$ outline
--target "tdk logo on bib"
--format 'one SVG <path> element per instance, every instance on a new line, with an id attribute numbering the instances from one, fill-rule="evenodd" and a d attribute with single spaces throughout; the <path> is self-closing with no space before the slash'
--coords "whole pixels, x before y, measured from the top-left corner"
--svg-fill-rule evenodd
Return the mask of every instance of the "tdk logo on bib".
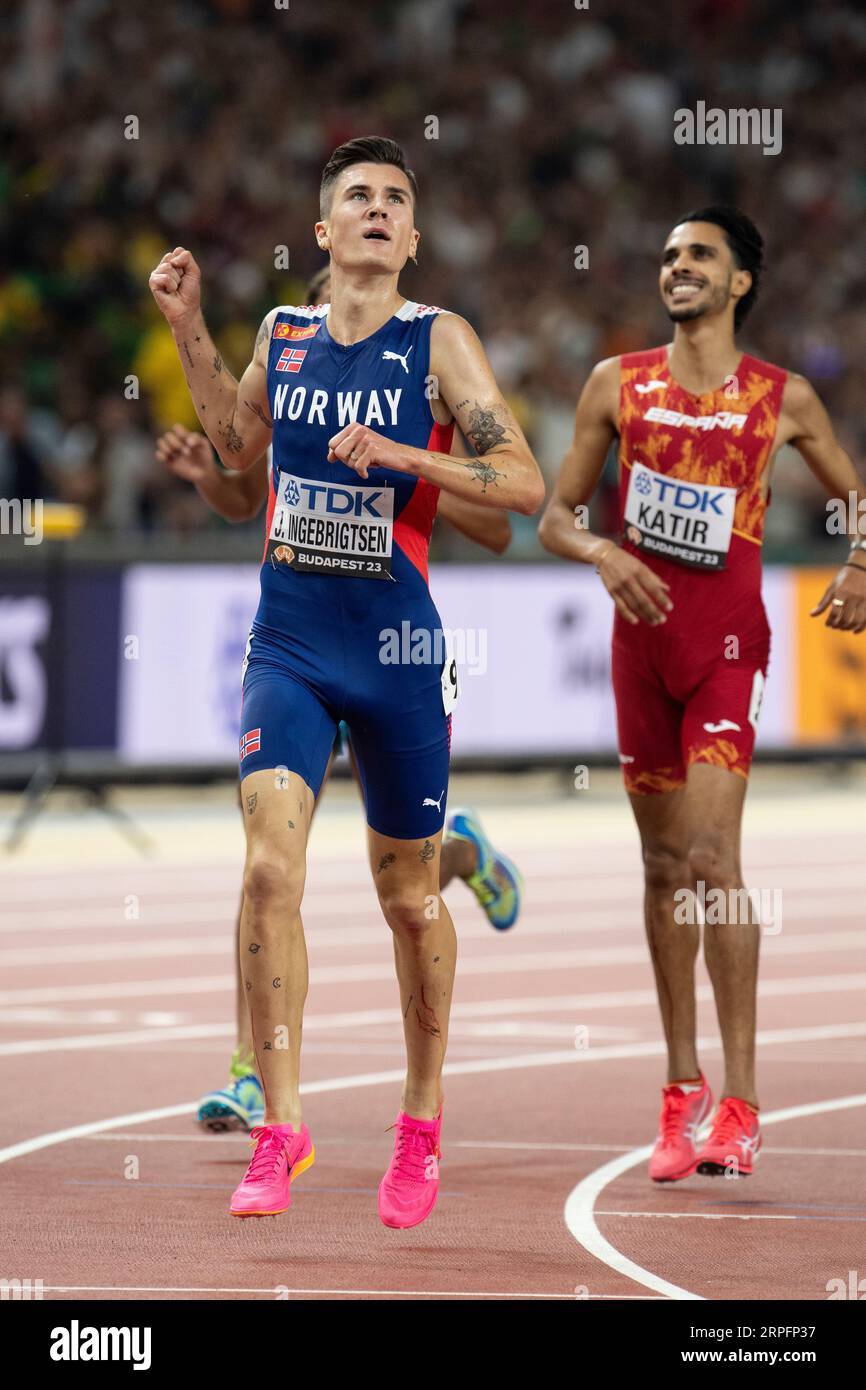
<path id="1" fill-rule="evenodd" d="M 380 518 L 386 515 L 393 516 L 393 492 L 390 496 L 390 511 L 380 511 L 388 494 L 382 489 L 344 487 L 322 484 L 304 480 L 297 483 L 294 478 L 289 478 L 286 490 L 286 501 L 292 506 L 299 506 L 303 494 L 309 511 L 338 516 L 369 516 Z"/>
<path id="2" fill-rule="evenodd" d="M 631 544 L 689 566 L 723 570 L 729 546 L 736 504 L 736 488 L 709 486 L 660 474 L 636 462 L 632 468 L 625 510 L 625 537 Z"/>
<path id="3" fill-rule="evenodd" d="M 297 571 L 346 574 L 358 577 L 390 578 L 393 535 L 394 489 L 322 483 L 282 473 L 268 540 L 267 557 L 275 568 L 286 566 Z"/>

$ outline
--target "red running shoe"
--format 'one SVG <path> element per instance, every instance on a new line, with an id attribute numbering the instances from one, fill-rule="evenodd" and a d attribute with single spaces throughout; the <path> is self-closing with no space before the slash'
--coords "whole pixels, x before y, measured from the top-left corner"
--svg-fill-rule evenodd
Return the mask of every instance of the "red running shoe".
<path id="1" fill-rule="evenodd" d="M 711 1132 L 698 1153 L 697 1172 L 704 1175 L 745 1176 L 751 1174 L 761 1148 L 761 1136 L 758 1116 L 746 1102 L 736 1097 L 723 1097 L 713 1121 Z"/>
<path id="2" fill-rule="evenodd" d="M 705 1078 L 701 1075 L 700 1082 L 683 1082 L 670 1084 L 662 1089 L 663 1101 L 659 1127 L 659 1137 L 654 1147 L 649 1164 L 649 1174 L 654 1182 L 671 1182 L 685 1178 L 694 1173 L 697 1163 L 697 1133 L 712 1109 L 713 1098 Z"/>

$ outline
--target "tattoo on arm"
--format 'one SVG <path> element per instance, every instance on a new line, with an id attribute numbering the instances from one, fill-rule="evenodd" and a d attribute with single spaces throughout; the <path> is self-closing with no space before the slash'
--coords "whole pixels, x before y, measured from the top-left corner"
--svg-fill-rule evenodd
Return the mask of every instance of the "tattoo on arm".
<path id="1" fill-rule="evenodd" d="M 268 340 L 269 336 L 268 324 L 266 315 L 262 322 L 255 342 L 254 355 L 258 352 L 261 346 Z"/>
<path id="2" fill-rule="evenodd" d="M 236 430 L 231 422 L 218 432 L 222 434 L 226 441 L 226 446 L 230 453 L 238 453 L 242 451 L 244 447 L 244 443 L 243 439 Z"/>
<path id="3" fill-rule="evenodd" d="M 257 415 L 264 425 L 269 429 L 273 429 L 273 421 L 269 419 L 267 415 L 259 404 L 248 401 L 244 401 L 247 408 Z"/>
<path id="4" fill-rule="evenodd" d="M 193 365 L 193 361 L 191 353 L 187 343 L 184 341 L 182 345 L 188 361 L 191 368 Z"/>
<path id="5" fill-rule="evenodd" d="M 471 411 L 469 423 L 466 432 L 466 437 L 479 455 L 484 455 L 496 446 L 509 442 L 506 427 L 503 421 L 504 413 L 501 407 L 482 408 L 476 400 L 475 408 Z"/>
<path id="6" fill-rule="evenodd" d="M 498 479 L 506 477 L 505 473 L 497 469 L 491 464 L 485 462 L 481 459 L 472 459 L 461 465 L 472 473 L 474 477 L 482 483 L 481 492 L 486 493 L 488 483 L 496 484 Z"/>
<path id="7" fill-rule="evenodd" d="M 214 377 L 220 374 L 222 370 L 223 362 L 219 352 L 214 356 L 212 364 L 214 368 Z"/>

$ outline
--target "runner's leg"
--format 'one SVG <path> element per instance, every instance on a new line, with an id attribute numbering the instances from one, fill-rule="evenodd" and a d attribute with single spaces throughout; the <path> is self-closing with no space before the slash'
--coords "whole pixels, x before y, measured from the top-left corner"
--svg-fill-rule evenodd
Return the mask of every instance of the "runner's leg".
<path id="1" fill-rule="evenodd" d="M 297 1131 L 301 1123 L 299 1080 L 302 1017 L 308 984 L 307 954 L 300 912 L 306 869 L 306 848 L 314 801 L 312 792 L 300 776 L 280 768 L 253 772 L 243 779 L 242 791 L 247 842 L 239 959 L 249 1011 L 256 1057 L 265 1095 L 265 1124 L 291 1124 Z"/>
<path id="2" fill-rule="evenodd" d="M 644 918 L 668 1052 L 668 1082 L 698 1079 L 700 1072 L 696 1049 L 695 965 L 700 939 L 699 926 L 694 923 L 678 923 L 674 916 L 676 905 L 674 894 L 679 890 L 692 887 L 684 789 L 679 789 L 652 795 L 629 795 L 641 838 L 645 879 Z"/>
<path id="3" fill-rule="evenodd" d="M 370 863 L 382 911 L 392 932 L 407 1053 L 407 1071 L 401 1105 L 403 1111 L 419 1119 L 433 1120 L 439 1113 L 442 1103 L 441 1076 L 446 1047 L 456 959 L 457 943 L 453 923 L 439 890 L 441 833 L 419 840 L 403 840 L 387 837 L 368 828 Z"/>
<path id="4" fill-rule="evenodd" d="M 723 768 L 697 762 L 687 769 L 686 814 L 689 827 L 689 875 L 691 884 L 704 882 L 707 895 L 714 889 L 723 891 L 726 904 L 744 904 L 745 912 L 724 913 L 725 920 L 704 924 L 704 954 L 714 993 L 725 1058 L 724 1096 L 735 1096 L 757 1107 L 755 1066 L 756 996 L 761 927 L 745 893 L 740 862 L 741 825 L 747 779 Z M 708 903 L 706 915 L 712 917 Z"/>

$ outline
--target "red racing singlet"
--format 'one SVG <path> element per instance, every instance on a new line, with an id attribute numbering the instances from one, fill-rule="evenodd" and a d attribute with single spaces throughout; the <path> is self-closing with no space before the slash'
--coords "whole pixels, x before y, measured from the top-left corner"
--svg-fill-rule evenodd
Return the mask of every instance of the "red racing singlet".
<path id="1" fill-rule="evenodd" d="M 666 347 L 622 356 L 619 419 L 620 518 L 624 548 L 639 557 L 670 584 L 675 609 L 667 621 L 680 628 L 747 601 L 759 600 L 765 506 L 762 482 L 774 442 L 787 372 L 744 353 L 729 383 L 714 392 L 695 397 L 674 381 L 669 371 Z"/>

